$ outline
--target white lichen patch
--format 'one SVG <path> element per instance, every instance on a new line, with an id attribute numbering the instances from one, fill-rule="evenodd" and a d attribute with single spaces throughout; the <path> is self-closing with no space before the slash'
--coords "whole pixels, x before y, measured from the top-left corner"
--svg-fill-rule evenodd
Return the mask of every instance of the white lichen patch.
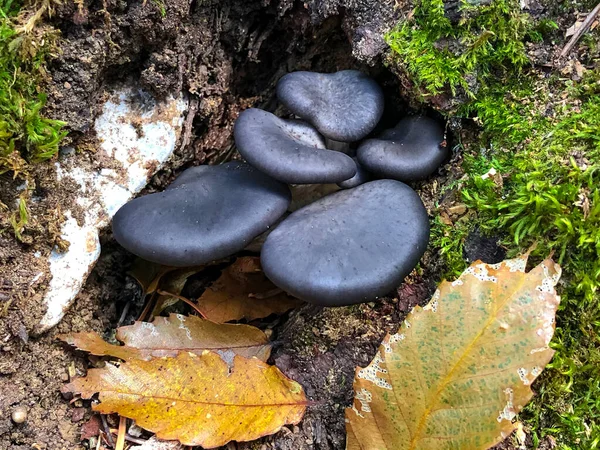
<path id="1" fill-rule="evenodd" d="M 515 272 L 525 272 L 527 261 L 527 257 L 518 257 L 520 258 L 516 258 L 504 261 L 503 264 L 508 268 L 510 272 L 514 273 Z"/>
<path id="2" fill-rule="evenodd" d="M 183 323 L 186 321 L 186 317 L 180 314 L 176 314 L 177 319 L 180 321 L 179 327 L 177 328 L 184 330 L 185 330 L 188 340 L 192 340 L 191 332 L 190 329 Z"/>
<path id="3" fill-rule="evenodd" d="M 558 282 L 560 278 L 561 274 L 561 270 L 559 266 L 555 264 L 554 273 L 551 274 L 549 268 L 545 263 L 542 266 L 544 277 L 541 284 L 536 287 L 536 291 L 537 290 L 542 293 L 553 294 L 554 292 L 554 288 Z"/>
<path id="4" fill-rule="evenodd" d="M 434 313 L 436 313 L 438 308 L 438 301 L 436 300 L 432 300 L 431 302 L 426 305 L 423 309 L 423 310 L 427 311 L 431 311 Z"/>
<path id="5" fill-rule="evenodd" d="M 400 333 L 398 333 L 390 335 L 389 342 L 390 344 L 394 344 L 399 342 L 405 339 L 406 337 L 405 335 Z"/>
<path id="6" fill-rule="evenodd" d="M 473 276 L 480 281 L 484 282 L 488 282 L 497 283 L 497 277 L 490 275 L 489 270 L 489 265 L 481 263 L 483 264 L 471 265 L 465 272 L 465 273 Z"/>
<path id="7" fill-rule="evenodd" d="M 146 330 L 150 331 L 150 335 L 154 337 L 159 336 L 158 330 L 157 330 L 155 325 L 149 322 L 142 322 L 142 328 Z"/>
<path id="8" fill-rule="evenodd" d="M 381 388 L 385 389 L 392 390 L 391 384 L 384 378 L 378 375 L 383 373 L 384 375 L 388 373 L 387 369 L 384 369 L 381 365 L 384 361 L 380 353 L 378 352 L 369 366 L 365 368 L 358 370 L 357 374 L 357 378 L 363 379 L 372 383 Z"/>
<path id="9" fill-rule="evenodd" d="M 361 411 L 367 413 L 371 412 L 371 409 L 369 405 L 371 403 L 372 399 L 372 394 L 368 390 L 363 388 L 359 391 L 355 391 L 355 398 L 361 405 Z"/>
<path id="10" fill-rule="evenodd" d="M 514 391 L 510 388 L 506 388 L 504 391 L 507 399 L 506 404 L 501 412 L 500 410 L 499 416 L 497 417 L 497 421 L 500 422 L 504 420 L 512 421 L 516 416 L 516 412 L 513 405 L 514 397 Z"/>
<path id="11" fill-rule="evenodd" d="M 545 347 L 535 348 L 530 351 L 530 354 L 533 354 L 546 351 L 550 348 L 546 346 Z"/>
<path id="12" fill-rule="evenodd" d="M 74 203 L 83 211 L 83 217 L 74 218 L 74 212 L 65 208 L 65 219 L 60 236 L 71 244 L 65 253 L 54 249 L 48 259 L 51 278 L 44 299 L 47 311 L 35 331 L 38 335 L 55 326 L 63 317 L 82 287 L 100 254 L 99 231 L 108 225 L 118 209 L 143 189 L 152 175 L 160 169 L 173 152 L 180 134 L 187 102 L 184 98 L 170 98 L 162 102 L 157 102 L 147 93 L 132 85 L 123 85 L 114 90 L 95 123 L 96 136 L 101 143 L 97 151 L 97 162 L 110 167 L 98 167 L 80 164 L 77 155 L 56 164 L 56 175 L 58 179 L 71 179 L 79 185 L 78 196 Z"/>
<path id="13" fill-rule="evenodd" d="M 526 368 L 520 367 L 522 368 L 517 369 L 517 373 L 523 384 L 527 386 L 531 384 L 532 380 L 530 380 L 528 376 L 529 372 Z"/>

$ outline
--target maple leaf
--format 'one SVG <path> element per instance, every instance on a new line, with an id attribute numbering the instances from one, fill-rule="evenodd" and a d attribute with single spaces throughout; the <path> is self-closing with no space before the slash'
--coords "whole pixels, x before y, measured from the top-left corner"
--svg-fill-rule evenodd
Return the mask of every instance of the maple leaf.
<path id="1" fill-rule="evenodd" d="M 149 361 L 133 360 L 123 363 L 118 367 L 109 363 L 102 369 L 89 369 L 87 377 L 76 379 L 66 386 L 66 390 L 77 393 L 87 400 L 97 393 L 101 402 L 92 408 L 104 414 L 116 413 L 135 420 L 137 425 L 155 433 L 159 439 L 180 441 L 184 445 L 199 445 L 205 448 L 219 447 L 230 441 L 250 441 L 279 431 L 284 424 L 299 424 L 306 409 L 307 401 L 301 386 L 283 375 L 275 366 L 270 366 L 255 358 L 249 359 L 236 355 L 231 364 L 226 363 L 217 353 L 206 351 L 199 355 L 181 351 L 176 357 L 158 358 Z"/>
<path id="2" fill-rule="evenodd" d="M 256 357 L 265 362 L 270 356 L 271 347 L 265 334 L 257 328 L 248 325 L 228 324 L 219 324 L 194 316 L 186 316 L 172 314 L 168 317 L 156 317 L 153 323 L 137 321 L 134 325 L 117 328 L 116 338 L 125 344 L 123 346 L 108 344 L 96 333 L 78 333 L 57 336 L 58 338 L 79 349 L 100 356 L 112 356 L 123 360 L 142 359 L 147 360 L 152 357 L 175 356 L 180 350 L 200 354 L 205 350 L 211 350 L 220 354 L 224 359 L 229 360 L 236 354 L 247 357 Z"/>
<path id="3" fill-rule="evenodd" d="M 554 332 L 554 319 L 560 300 L 554 288 L 560 276 L 560 267 L 549 258 L 525 274 L 527 256 L 492 265 L 476 262 L 453 283 L 443 282 L 426 308 L 417 307 L 407 317 L 398 333 L 385 338 L 376 356 L 367 368 L 357 368 L 354 383 L 355 397 L 353 407 L 346 410 L 347 436 L 347 450 L 438 450 L 451 449 L 472 450 L 489 448 L 510 434 L 518 426 L 512 421 L 533 395 L 531 385 L 554 355 L 549 345 Z"/>
<path id="4" fill-rule="evenodd" d="M 244 318 L 248 320 L 263 318 L 276 313 L 283 313 L 302 304 L 300 300 L 290 296 L 276 287 L 263 273 L 260 264 L 258 257 L 240 257 L 232 265 L 224 269 L 219 279 L 206 289 L 198 301 L 198 309 L 207 319 L 221 323 Z"/>

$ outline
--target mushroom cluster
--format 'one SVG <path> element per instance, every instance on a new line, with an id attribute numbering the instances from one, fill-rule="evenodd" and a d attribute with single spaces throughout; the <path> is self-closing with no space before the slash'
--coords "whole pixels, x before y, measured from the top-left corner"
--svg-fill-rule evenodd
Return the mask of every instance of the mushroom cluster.
<path id="1" fill-rule="evenodd" d="M 283 119 L 263 110 L 252 108 L 241 113 L 233 128 L 237 150 L 248 163 L 232 162 L 218 166 L 201 166 L 186 170 L 163 192 L 135 199 L 120 209 L 113 220 L 114 236 L 121 245 L 136 255 L 164 265 L 187 266 L 203 264 L 229 256 L 245 248 L 258 236 L 270 230 L 261 250 L 261 261 L 265 274 L 278 287 L 305 301 L 326 306 L 338 306 L 370 301 L 391 291 L 412 271 L 424 253 L 429 241 L 429 225 L 427 213 L 419 196 L 405 182 L 425 179 L 448 157 L 441 125 L 428 117 L 409 117 L 377 136 L 360 142 L 373 133 L 384 112 L 384 95 L 377 83 L 359 71 L 347 70 L 331 74 L 296 72 L 285 75 L 277 84 L 277 98 L 292 113 L 293 119 Z M 329 184 L 338 185 L 337 191 L 294 211 L 278 223 L 290 208 L 291 194 L 289 185 Z"/>

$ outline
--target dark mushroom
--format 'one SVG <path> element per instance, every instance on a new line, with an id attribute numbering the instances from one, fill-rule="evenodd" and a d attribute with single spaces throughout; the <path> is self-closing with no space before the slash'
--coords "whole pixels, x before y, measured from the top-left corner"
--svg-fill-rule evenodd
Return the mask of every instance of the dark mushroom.
<path id="1" fill-rule="evenodd" d="M 268 237 L 262 248 L 261 261 L 264 272 L 277 286 L 295 296 L 312 303 L 328 306 L 339 306 L 369 301 L 393 291 L 418 263 L 427 246 L 429 238 L 429 226 L 427 213 L 418 195 L 408 185 L 392 180 L 377 180 L 330 195 L 293 213 L 280 224 Z"/>
<path id="2" fill-rule="evenodd" d="M 127 203 L 118 211 L 113 220 L 113 231 L 115 239 L 128 250 L 144 259 L 168 266 L 190 266 L 203 264 L 226 257 L 243 249 L 257 236 L 264 232 L 286 212 L 292 197 L 288 187 L 244 163 L 232 162 L 218 166 L 201 166 L 188 169 L 164 192 L 144 196 Z"/>
<path id="3" fill-rule="evenodd" d="M 402 181 L 415 181 L 425 179 L 435 171 L 448 156 L 448 148 L 443 144 L 444 138 L 444 132 L 442 126 L 433 119 L 425 117 L 412 117 L 401 120 L 395 128 L 387 130 L 377 139 L 368 139 L 361 144 L 357 151 L 357 157 L 360 164 L 370 171 L 381 177 L 390 178 Z"/>
<path id="4" fill-rule="evenodd" d="M 357 169 L 355 175 L 351 178 L 338 183 L 337 184 L 340 188 L 344 189 L 348 189 L 353 188 L 372 180 L 373 179 L 372 174 L 367 171 L 357 160 L 357 158 L 353 158 L 356 164 Z"/>
<path id="5" fill-rule="evenodd" d="M 261 171 L 280 181 L 291 184 L 336 183 L 352 177 L 356 172 L 356 166 L 352 159 L 343 153 L 326 149 L 324 140 L 313 127 L 304 122 L 283 120 L 268 112 L 253 108 L 242 112 L 236 122 L 234 129 L 234 137 L 238 151 L 245 158 L 247 162 Z"/>
<path id="6" fill-rule="evenodd" d="M 384 98 L 383 91 L 375 81 L 359 71 L 353 70 L 347 70 L 331 74 L 326 74 L 310 72 L 294 72 L 286 75 L 279 80 L 277 87 L 277 95 L 279 99 L 291 112 L 315 126 L 320 133 L 333 140 L 344 142 L 352 142 L 360 140 L 369 134 L 375 127 L 381 118 L 384 108 Z"/>

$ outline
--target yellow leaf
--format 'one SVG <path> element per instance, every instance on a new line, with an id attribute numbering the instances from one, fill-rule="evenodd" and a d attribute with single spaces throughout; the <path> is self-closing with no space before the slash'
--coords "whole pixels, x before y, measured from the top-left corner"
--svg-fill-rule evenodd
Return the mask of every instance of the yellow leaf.
<path id="1" fill-rule="evenodd" d="M 453 283 L 443 282 L 426 308 L 415 308 L 398 332 L 385 338 L 375 358 L 367 368 L 357 368 L 354 382 L 355 398 L 352 408 L 346 409 L 347 437 L 347 450 L 437 450 L 456 449 L 467 450 L 486 449 L 502 440 L 516 428 L 513 419 L 532 397 L 531 384 L 554 355 L 549 345 L 554 332 L 554 318 L 560 300 L 554 288 L 560 276 L 560 267 L 549 259 L 525 274 L 527 256 L 493 265 L 476 262 Z"/>
<path id="2" fill-rule="evenodd" d="M 235 356 L 230 366 L 214 352 L 205 351 L 201 356 L 181 351 L 175 358 L 159 358 L 148 361 L 134 360 L 121 364 L 119 368 L 109 363 L 104 369 L 90 369 L 86 378 L 79 378 L 66 386 L 69 391 L 81 393 L 83 398 L 91 398 L 95 393 L 99 393 L 100 404 L 94 406 L 94 410 L 107 414 L 116 413 L 135 420 L 138 425 L 155 433 L 159 439 L 178 440 L 185 445 L 199 445 L 205 448 L 219 447 L 230 441 L 250 441 L 279 431 L 284 424 L 299 424 L 306 409 L 307 401 L 301 386 L 283 375 L 275 366 L 270 366 L 255 358 L 251 359 Z"/>
<path id="3" fill-rule="evenodd" d="M 221 275 L 202 295 L 198 301 L 198 309 L 207 319 L 221 323 L 244 318 L 248 320 L 267 317 L 271 314 L 283 313 L 302 304 L 301 301 L 276 288 L 266 277 L 262 271 L 258 257 L 240 257 L 232 265 L 223 270 Z"/>
<path id="4" fill-rule="evenodd" d="M 270 356 L 271 347 L 265 334 L 257 328 L 248 325 L 228 324 L 218 324 L 193 316 L 171 315 L 167 317 L 156 317 L 153 323 L 137 322 L 133 325 L 118 328 L 116 338 L 126 345 L 120 346 L 107 343 L 97 333 L 79 333 L 58 336 L 60 339 L 82 350 L 101 356 L 112 356 L 123 360 L 142 359 L 147 360 L 152 357 L 175 356 L 180 350 L 200 354 L 206 350 L 211 350 L 220 354 L 224 359 L 229 360 L 236 354 L 246 357 L 256 357 L 265 362 Z"/>

